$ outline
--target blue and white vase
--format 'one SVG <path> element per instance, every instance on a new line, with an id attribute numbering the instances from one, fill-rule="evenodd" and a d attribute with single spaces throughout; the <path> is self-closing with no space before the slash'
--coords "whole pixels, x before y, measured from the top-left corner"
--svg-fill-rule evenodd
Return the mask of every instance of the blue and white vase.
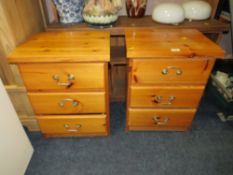
<path id="1" fill-rule="evenodd" d="M 55 4 L 60 18 L 60 22 L 64 24 L 66 24 L 79 23 L 83 21 L 82 13 L 84 4 L 84 0 L 53 0 Z"/>

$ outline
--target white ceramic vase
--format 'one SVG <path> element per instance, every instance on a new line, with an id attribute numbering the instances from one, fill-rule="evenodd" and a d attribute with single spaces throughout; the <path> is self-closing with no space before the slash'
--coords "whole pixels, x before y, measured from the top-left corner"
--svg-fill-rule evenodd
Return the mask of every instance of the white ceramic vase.
<path id="1" fill-rule="evenodd" d="M 185 14 L 185 18 L 189 19 L 190 21 L 195 20 L 204 20 L 209 18 L 211 14 L 212 9 L 210 4 L 208 2 L 199 0 L 195 0 L 197 1 L 190 1 L 183 3 L 183 6 Z"/>
<path id="2" fill-rule="evenodd" d="M 160 3 L 160 4 L 154 7 L 152 14 L 152 19 L 157 22 L 167 24 L 178 24 L 184 21 L 185 18 L 184 11 L 181 5 L 174 3 Z"/>

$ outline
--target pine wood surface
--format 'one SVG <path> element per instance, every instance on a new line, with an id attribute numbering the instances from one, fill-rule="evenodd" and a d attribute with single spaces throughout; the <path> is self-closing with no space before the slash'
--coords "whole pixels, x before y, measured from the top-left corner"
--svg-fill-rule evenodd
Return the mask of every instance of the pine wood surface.
<path id="1" fill-rule="evenodd" d="M 194 117 L 196 110 L 197 109 L 135 109 L 129 108 L 129 114 L 128 125 L 131 126 L 151 127 L 160 128 L 166 128 L 166 129 L 170 127 L 185 127 L 190 126 Z M 160 117 L 159 122 L 160 120 L 161 124 L 157 123 L 154 119 L 154 117 Z M 167 122 L 164 121 L 168 120 L 167 121 Z"/>
<path id="2" fill-rule="evenodd" d="M 178 86 L 147 86 L 143 87 L 137 86 L 131 86 L 130 94 L 129 105 L 132 107 L 139 107 L 143 108 L 147 107 L 158 108 L 164 107 L 162 108 L 196 108 L 198 105 L 204 89 L 204 86 L 182 86 L 176 85 Z M 173 97 L 176 98 L 173 100 L 169 100 Z M 161 101 L 157 98 L 162 97 Z"/>
<path id="3" fill-rule="evenodd" d="M 67 35 L 73 34 L 70 32 L 61 32 L 66 34 L 58 36 L 54 36 L 49 33 L 43 33 L 38 35 L 42 35 L 44 34 L 52 38 L 55 46 L 58 41 L 65 41 L 64 45 L 67 46 L 66 59 L 60 59 L 56 57 L 52 58 L 45 54 L 42 61 L 39 57 L 31 57 L 33 61 L 25 62 L 18 57 L 20 61 L 15 63 L 19 66 L 19 71 L 21 75 L 28 92 L 28 95 L 33 107 L 34 111 L 38 116 L 37 119 L 41 129 L 45 136 L 73 136 L 100 135 L 105 136 L 110 133 L 109 120 L 109 109 L 108 92 L 108 85 L 106 85 L 108 77 L 108 66 L 107 61 L 110 56 L 109 52 L 107 57 L 103 56 L 101 60 L 95 59 L 91 53 L 88 53 L 88 49 L 83 51 L 88 55 L 93 59 L 86 60 L 85 57 L 76 57 L 73 59 L 69 52 L 73 52 L 72 46 L 79 47 L 75 45 L 80 42 L 67 44 Z M 48 43 L 51 41 L 46 38 L 33 36 L 34 40 L 39 43 L 34 45 L 34 41 L 32 47 L 40 50 L 43 45 L 39 42 Z M 99 47 L 106 47 L 101 44 L 103 40 L 110 42 L 104 32 L 100 32 L 103 36 L 94 44 L 100 44 Z M 23 53 L 27 53 L 29 60 L 31 50 L 29 46 L 25 46 Z M 94 36 L 93 32 L 80 32 L 80 38 L 82 38 L 81 34 L 86 33 L 90 37 Z M 108 43 L 108 48 L 102 48 L 110 51 L 110 46 Z M 94 47 L 92 42 L 89 49 Z M 24 44 L 22 44 L 19 48 L 24 47 Z M 18 75 L 18 70 L 14 72 Z M 53 115 L 57 113 L 57 118 Z M 80 116 L 76 114 L 85 114 Z M 63 116 L 63 114 L 67 114 L 67 116 Z M 96 115 L 98 113 L 101 115 Z"/>
<path id="4" fill-rule="evenodd" d="M 192 29 L 166 29 L 162 30 L 156 29 L 125 29 L 126 36 L 127 58 L 151 58 L 172 57 L 176 58 L 179 57 L 184 57 L 189 58 L 197 56 L 212 57 L 224 58 L 224 50 L 220 48 L 217 44 L 214 43 L 206 37 L 200 32 L 196 30 Z"/>
<path id="5" fill-rule="evenodd" d="M 216 57 L 224 57 L 224 51 L 219 47 L 199 32 L 195 30 L 167 30 L 148 30 L 131 29 L 133 30 L 126 30 L 126 46 L 128 62 L 128 88 L 127 111 L 127 125 L 125 129 L 135 131 L 185 131 L 191 128 L 192 121 L 196 112 L 196 108 L 202 95 L 205 86 L 216 59 Z M 163 99 L 160 101 L 156 98 L 157 94 L 162 94 Z M 172 96 L 177 97 L 172 101 L 168 99 Z M 160 105 L 165 101 L 165 105 Z M 157 103 L 153 107 L 153 102 Z"/>
<path id="6" fill-rule="evenodd" d="M 103 136 L 107 134 L 106 125 L 106 115 L 102 114 L 99 115 L 80 115 L 66 116 L 62 115 L 50 116 L 37 116 L 37 119 L 42 133 L 47 134 L 62 134 L 81 135 L 98 135 L 100 132 Z M 68 125 L 66 129 L 65 125 Z"/>
<path id="7" fill-rule="evenodd" d="M 36 114 L 68 114 L 89 113 L 104 113 L 106 112 L 105 103 L 105 93 L 103 92 L 90 92 L 68 93 L 30 93 L 29 91 L 28 95 L 31 102 L 34 110 Z M 73 106 L 71 100 L 78 103 L 77 106 Z M 61 107 L 59 103 L 64 103 L 64 107 Z M 69 102 L 64 100 L 69 99 Z"/>
<path id="8" fill-rule="evenodd" d="M 130 81 L 135 85 L 148 85 L 159 84 L 176 85 L 177 83 L 181 85 L 189 84 L 194 85 L 205 85 L 214 64 L 215 60 L 214 59 L 210 59 L 203 57 L 205 58 L 194 59 L 196 58 L 190 59 L 186 58 L 182 59 L 182 58 L 148 59 L 130 59 L 129 64 L 130 70 L 132 73 L 130 77 Z M 162 72 L 162 70 L 168 68 L 168 73 L 165 76 Z M 176 68 L 177 68 L 183 72 L 179 75 L 176 74 Z M 169 68 L 170 67 L 175 67 L 175 68 Z"/>
<path id="9" fill-rule="evenodd" d="M 29 91 L 64 91 L 68 92 L 69 91 L 89 89 L 104 89 L 104 63 L 54 63 L 48 64 L 37 63 L 33 64 L 19 64 L 20 71 L 24 81 L 25 85 Z M 74 80 L 67 80 L 68 74 L 72 74 L 74 76 Z M 58 83 L 66 83 L 70 81 L 70 86 L 62 86 Z M 60 79 L 59 81 L 54 80 L 53 77 L 54 75 L 58 75 Z"/>
<path id="10" fill-rule="evenodd" d="M 131 131 L 135 131 L 133 132 L 139 131 L 143 131 L 150 132 L 157 131 L 162 132 L 160 131 L 164 132 L 173 131 L 175 132 L 180 131 L 184 132 L 185 131 L 190 131 L 191 129 L 191 125 L 175 126 L 166 126 L 168 127 L 163 126 L 159 127 L 151 126 L 136 126 L 132 125 L 134 126 L 128 126 L 128 130 Z"/>
<path id="11" fill-rule="evenodd" d="M 24 87 L 24 82 L 21 75 L 19 68 L 19 66 L 15 64 L 10 64 L 10 68 L 12 73 L 13 73 L 14 77 L 14 84 L 15 84 L 20 87 Z"/>
<path id="12" fill-rule="evenodd" d="M 27 127 L 28 130 L 32 132 L 39 132 L 40 130 L 37 120 L 36 121 L 35 116 L 28 117 L 30 116 L 26 115 L 28 116 L 21 116 L 19 115 L 20 120 L 23 126 Z"/>
<path id="13" fill-rule="evenodd" d="M 26 38 L 33 34 L 43 30 L 42 18 L 39 7 L 38 1 L 20 0 L 1 0 L 0 3 L 0 56 L 1 58 L 0 67 L 3 73 L 1 77 L 5 84 L 14 84 L 14 77 L 12 73 L 8 64 L 7 59 L 8 54 L 14 50 L 16 46 L 26 40 Z"/>
<path id="14" fill-rule="evenodd" d="M 93 62 L 102 61 L 106 61 L 106 62 L 110 60 L 110 35 L 108 32 L 95 31 L 91 32 L 46 32 L 38 34 L 32 37 L 24 43 L 15 49 L 8 57 L 9 61 L 12 63 L 29 63 L 38 62 L 36 63 L 42 62 L 46 63 L 51 62 L 86 62 L 95 61 Z"/>
<path id="15" fill-rule="evenodd" d="M 106 134 L 109 135 L 110 135 L 110 131 L 111 133 L 110 128 L 110 98 L 109 100 L 110 96 L 109 98 L 110 91 L 109 93 L 110 90 L 109 85 L 109 78 L 108 63 L 104 63 L 104 83 L 105 81 L 104 86 L 105 98 L 105 102 L 106 118 L 106 132 L 107 130 Z"/>
<path id="16" fill-rule="evenodd" d="M 59 137 L 57 138 L 66 137 L 92 137 L 90 138 L 95 137 L 105 137 L 109 135 L 108 132 L 101 132 L 89 133 L 73 132 L 70 132 L 66 133 L 54 133 L 50 134 L 44 133 L 43 135 L 46 139 L 50 138 L 54 138 Z"/>
<path id="17" fill-rule="evenodd" d="M 122 65 L 118 66 L 114 65 L 111 65 L 111 70 L 110 68 L 111 74 L 111 81 L 110 88 L 111 86 L 110 92 L 112 102 L 113 101 L 125 101 L 126 92 L 127 84 L 126 77 L 127 67 Z"/>
<path id="18" fill-rule="evenodd" d="M 26 91 L 24 87 L 20 87 L 12 85 L 9 85 L 5 87 L 7 91 L 10 98 L 10 99 L 14 99 L 12 101 L 12 103 L 20 119 L 20 116 L 28 116 L 30 118 L 34 116 L 34 111 L 32 109 L 31 104 L 27 96 Z"/>

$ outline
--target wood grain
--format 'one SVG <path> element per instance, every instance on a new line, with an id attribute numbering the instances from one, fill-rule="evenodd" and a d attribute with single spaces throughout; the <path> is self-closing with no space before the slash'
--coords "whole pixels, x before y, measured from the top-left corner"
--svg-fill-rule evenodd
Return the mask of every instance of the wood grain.
<path id="1" fill-rule="evenodd" d="M 157 29 L 150 30 L 126 30 L 126 41 L 128 64 L 128 88 L 127 111 L 127 122 L 126 129 L 134 131 L 185 131 L 191 128 L 191 125 L 199 102 L 210 73 L 215 62 L 216 57 L 223 57 L 224 51 L 196 30 L 155 30 Z M 211 49 L 216 49 L 212 53 Z"/>
<path id="2" fill-rule="evenodd" d="M 175 58 L 167 59 L 169 58 L 159 59 L 141 59 L 135 58 L 137 59 L 130 60 L 129 65 L 132 70 L 132 74 L 130 78 L 133 84 L 137 85 L 142 84 L 140 85 L 166 84 L 173 85 L 180 84 L 205 85 L 214 64 L 214 59 L 210 59 L 203 57 L 205 58 L 196 58 L 191 59 L 185 58 L 184 59 L 180 58 Z M 162 71 L 165 69 L 168 69 L 168 73 L 163 75 Z M 181 70 L 182 72 L 180 75 L 176 73 L 177 69 Z M 168 68 L 173 67 L 175 68 Z"/>
<path id="3" fill-rule="evenodd" d="M 196 108 L 198 105 L 202 95 L 204 88 L 204 86 L 182 86 L 176 85 L 178 86 L 144 86 L 146 87 L 140 86 L 131 86 L 130 97 L 130 107 L 139 107 L 146 108 L 144 107 L 163 108 Z"/>
<path id="4" fill-rule="evenodd" d="M 40 5 L 41 9 L 41 12 L 43 16 L 43 19 L 45 28 L 47 28 L 47 25 L 50 23 L 57 22 L 59 21 L 58 12 L 54 3 L 52 0 L 39 0 Z"/>
<path id="5" fill-rule="evenodd" d="M 89 113 L 104 113 L 106 112 L 105 101 L 105 93 L 103 92 L 91 92 L 69 93 L 30 93 L 29 91 L 28 95 L 31 102 L 34 110 L 36 114 L 68 114 Z M 73 106 L 72 103 L 74 102 L 78 102 L 77 106 Z M 64 103 L 63 107 L 60 106 L 60 103 Z M 69 99 L 69 102 L 64 100 Z"/>
<path id="6" fill-rule="evenodd" d="M 31 117 L 31 118 L 27 116 L 19 116 L 21 122 L 23 126 L 27 127 L 28 130 L 32 132 L 39 132 L 40 130 L 37 120 L 36 121 L 35 117 Z"/>
<path id="7" fill-rule="evenodd" d="M 17 45 L 23 42 L 28 37 L 32 34 L 37 32 L 42 31 L 42 17 L 40 12 L 39 7 L 38 1 L 24 0 L 1 0 L 1 4 L 4 8 L 4 12 L 6 16 L 5 16 L 12 31 L 16 46 Z"/>
<path id="8" fill-rule="evenodd" d="M 97 31 L 95 32 L 49 32 L 41 33 L 32 37 L 26 42 L 20 46 L 11 53 L 8 58 L 11 63 L 33 63 L 37 62 L 37 63 L 41 62 L 45 63 L 52 62 L 75 62 L 106 61 L 110 61 L 110 34 L 106 32 Z"/>
<path id="9" fill-rule="evenodd" d="M 22 77 L 20 73 L 20 71 L 18 65 L 14 64 L 10 64 L 9 67 L 10 65 L 10 69 L 14 77 L 14 81 L 17 86 L 24 86 L 24 81 L 23 83 Z"/>
<path id="10" fill-rule="evenodd" d="M 0 3 L 0 59 L 1 79 L 3 79 L 5 85 L 12 102 L 23 125 L 31 131 L 38 131 L 39 129 L 32 109 L 25 90 L 23 92 L 22 82 L 18 81 L 19 77 L 14 77 L 17 73 L 16 68 L 12 73 L 12 70 L 8 63 L 7 58 L 8 54 L 19 44 L 26 40 L 30 35 L 43 30 L 42 22 L 42 18 L 39 10 L 38 1 L 36 0 L 1 0 Z"/>
<path id="11" fill-rule="evenodd" d="M 164 129 L 169 130 L 174 128 L 172 127 L 188 128 L 191 124 L 195 114 L 196 110 L 194 109 L 133 109 L 129 108 L 129 117 L 127 125 L 130 127 L 144 127 L 150 129 L 154 128 L 156 130 Z M 157 121 L 153 119 L 158 116 L 160 123 L 156 122 Z"/>
<path id="12" fill-rule="evenodd" d="M 172 131 L 177 132 L 177 131 L 181 132 L 180 131 L 184 132 L 185 131 L 189 131 L 191 130 L 191 126 L 189 125 L 178 126 L 166 127 L 162 127 L 146 126 L 137 126 L 131 125 L 133 126 L 128 126 L 128 130 L 131 131 L 141 131 L 154 132 L 152 131 L 161 132 L 168 132 Z"/>
<path id="13" fill-rule="evenodd" d="M 162 56 L 165 57 L 184 57 L 191 58 L 197 56 L 224 58 L 224 50 L 220 48 L 217 44 L 214 43 L 206 37 L 200 32 L 196 30 L 190 29 L 166 29 L 162 30 L 154 29 L 148 30 L 150 29 L 127 29 L 126 31 L 127 58 L 157 58 Z"/>
<path id="14" fill-rule="evenodd" d="M 105 100 L 106 117 L 106 127 L 107 135 L 110 135 L 111 134 L 110 125 L 110 107 L 109 92 L 109 78 L 108 63 L 105 63 L 104 66 L 104 79 L 105 83 L 104 84 Z"/>
<path id="15" fill-rule="evenodd" d="M 19 64 L 20 71 L 24 81 L 25 85 L 29 91 L 48 91 L 46 90 L 53 91 L 64 91 L 68 92 L 69 91 L 89 89 L 104 89 L 104 63 L 69 63 L 39 64 Z M 72 74 L 74 76 L 74 80 L 67 80 L 68 74 Z M 58 83 L 66 83 L 71 82 L 70 86 L 62 86 Z M 59 76 L 59 81 L 54 80 L 52 76 L 57 75 Z"/>
<path id="16" fill-rule="evenodd" d="M 18 4 L 18 0 L 14 1 L 15 0 L 2 0 L 1 3 L 0 3 L 3 8 L 3 10 L 1 10 L 4 16 L 3 18 L 7 21 L 2 27 L 4 28 L 7 27 L 10 29 L 6 34 L 8 34 L 4 36 L 8 36 L 12 40 L 13 44 L 14 47 L 10 48 L 13 49 L 19 43 L 20 43 L 24 40 L 26 36 L 26 32 L 24 30 L 23 25 L 21 20 L 21 16 L 19 10 L 22 6 L 18 8 L 16 4 L 17 2 Z M 24 1 L 22 4 L 26 3 L 25 2 L 25 0 L 23 0 Z M 13 50 L 9 50 L 8 53 L 11 51 Z M 14 26 L 15 28 L 12 27 Z"/>
<path id="17" fill-rule="evenodd" d="M 11 71 L 6 58 L 10 52 L 12 52 L 17 45 L 22 42 L 28 37 L 32 34 L 40 31 L 43 29 L 42 27 L 40 11 L 38 11 L 38 2 L 29 0 L 2 0 L 0 3 L 0 56 L 1 58 L 0 67 L 3 73 L 1 78 L 4 80 L 5 84 L 15 84 L 14 78 Z"/>
<path id="18" fill-rule="evenodd" d="M 101 134 L 106 135 L 107 131 L 106 130 L 106 115 L 75 115 L 73 116 L 38 116 L 37 119 L 42 133 L 47 134 L 59 134 L 78 135 L 89 134 L 93 135 L 103 133 Z M 64 125 L 68 125 L 68 128 L 65 128 Z M 77 124 L 78 126 L 80 128 L 77 128 Z"/>
<path id="19" fill-rule="evenodd" d="M 109 34 L 105 32 L 48 32 L 36 35 L 20 46 L 13 52 L 14 57 L 17 61 L 15 62 L 18 66 L 28 92 L 28 95 L 34 110 L 37 115 L 42 115 L 37 118 L 43 133 L 47 136 L 55 135 L 66 136 L 102 135 L 107 136 L 110 132 L 109 106 L 108 83 L 108 61 L 110 57 L 110 41 Z M 85 114 L 81 116 L 73 116 L 78 114 Z M 98 50 L 104 53 L 100 55 Z M 76 126 L 80 126 L 78 129 Z M 63 116 L 65 114 L 68 116 Z"/>
<path id="20" fill-rule="evenodd" d="M 15 49 L 15 41 L 14 34 L 12 30 L 6 15 L 4 5 L 3 7 L 3 2 L 6 2 L 4 1 L 0 1 L 0 59 L 1 57 L 0 68 L 2 72 L 1 77 L 1 78 L 5 84 L 13 84 L 14 82 L 14 78 L 9 66 L 6 58 L 7 54 L 13 50 L 14 47 Z"/>
<path id="21" fill-rule="evenodd" d="M 111 86 L 110 93 L 111 101 L 125 101 L 126 95 L 126 88 L 127 84 L 126 77 L 126 70 L 127 70 L 126 66 L 127 62 L 126 55 L 125 42 L 125 38 L 123 37 L 111 37 L 111 59 L 110 63 L 111 67 L 110 66 Z"/>
<path id="22" fill-rule="evenodd" d="M 16 111 L 19 116 L 24 116 L 24 119 L 27 115 L 28 117 L 29 118 L 34 117 L 34 112 L 33 112 L 31 104 L 26 93 L 26 89 L 23 87 L 18 86 L 14 85 L 9 85 L 5 87 L 11 100 Z"/>
<path id="23" fill-rule="evenodd" d="M 125 101 L 126 95 L 127 82 L 126 79 L 126 70 L 127 70 L 126 66 L 122 65 L 112 65 L 111 68 L 111 100 L 114 101 Z"/>

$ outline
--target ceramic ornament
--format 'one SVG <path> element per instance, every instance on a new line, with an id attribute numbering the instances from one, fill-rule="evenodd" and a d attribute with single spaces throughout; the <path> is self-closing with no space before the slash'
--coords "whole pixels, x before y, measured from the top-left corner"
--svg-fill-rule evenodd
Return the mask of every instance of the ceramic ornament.
<path id="1" fill-rule="evenodd" d="M 66 24 L 79 23 L 83 21 L 82 13 L 84 2 L 83 0 L 53 0 L 55 4 L 60 18 L 60 22 L 64 24 Z"/>
<path id="2" fill-rule="evenodd" d="M 160 3 L 160 4 L 154 7 L 152 14 L 152 19 L 157 22 L 167 24 L 172 24 L 176 25 L 184 21 L 185 17 L 183 7 L 181 5 L 174 3 Z"/>
<path id="3" fill-rule="evenodd" d="M 195 0 L 197 1 L 190 1 L 183 3 L 183 6 L 185 14 L 185 18 L 189 19 L 189 21 L 196 20 L 204 20 L 209 18 L 211 14 L 212 9 L 210 4 L 208 2 L 199 0 Z"/>

